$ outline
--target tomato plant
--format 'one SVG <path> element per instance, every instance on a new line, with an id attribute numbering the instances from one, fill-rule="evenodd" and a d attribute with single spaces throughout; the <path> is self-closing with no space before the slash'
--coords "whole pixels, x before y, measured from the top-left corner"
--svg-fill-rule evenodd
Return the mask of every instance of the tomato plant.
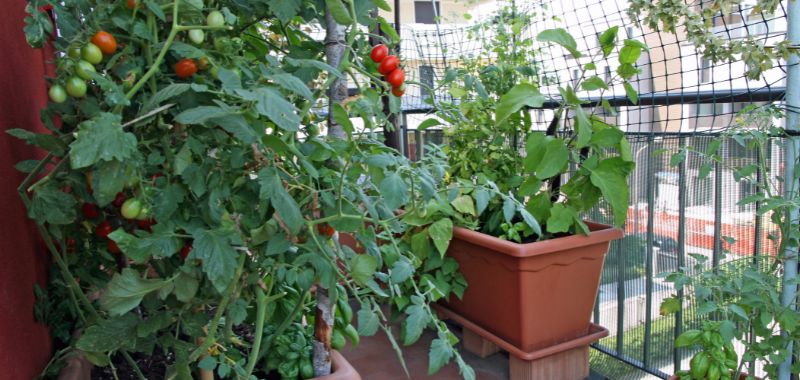
<path id="1" fill-rule="evenodd" d="M 386 21 L 369 15 L 369 7 L 350 7 L 340 0 L 253 2 L 226 0 L 145 1 L 31 0 L 26 38 L 37 46 L 50 39 L 51 20 L 36 13 L 41 5 L 51 5 L 60 25 L 52 43 L 57 53 L 56 74 L 74 100 L 49 104 L 42 114 L 49 131 L 45 136 L 18 130 L 9 132 L 50 152 L 26 178 L 22 198 L 41 230 L 72 303 L 74 329 L 83 331 L 70 345 L 99 367 L 126 360 L 130 369 L 139 367 L 130 352 L 145 358 L 157 349 L 174 360 L 164 377 L 187 379 L 196 371 L 212 372 L 220 378 L 265 377 L 271 372 L 297 377 L 308 375 L 312 356 L 331 348 L 314 349 L 313 341 L 338 336 L 356 345 L 361 337 L 383 331 L 394 341 L 386 305 L 403 325 L 402 343 L 411 344 L 429 327 L 437 333 L 430 352 L 433 371 L 455 359 L 468 379 L 475 376 L 453 347 L 453 337 L 429 305 L 447 296 L 460 296 L 466 286 L 453 259 L 442 258 L 460 216 L 452 211 L 442 182 L 447 163 L 440 151 L 414 163 L 374 137 L 391 119 L 383 111 L 383 89 L 373 87 L 375 64 L 362 61 L 372 50 L 368 31 Z M 341 26 L 346 47 L 336 59 L 327 56 L 324 42 L 306 31 L 327 9 Z M 339 99 L 326 103 L 330 88 L 341 85 L 354 88 L 358 95 L 346 103 Z M 345 233 L 365 251 L 359 255 L 338 240 Z M 336 315 L 339 320 L 322 321 L 328 329 L 314 329 L 319 310 L 328 310 L 321 318 Z M 100 215 L 93 219 L 81 214 L 83 203 L 96 205 Z M 67 239 L 77 240 L 74 255 L 63 255 Z M 391 34 L 380 42 L 390 47 L 399 41 Z M 306 336 L 306 345 L 291 345 L 299 334 Z M 330 103 L 329 120 L 317 106 Z M 282 342 L 289 343 L 285 354 L 276 354 Z M 97 302 L 88 300 L 91 294 L 102 294 Z M 319 134 L 336 129 L 340 134 Z"/>
<path id="2" fill-rule="evenodd" d="M 75 74 L 80 78 L 86 80 L 92 80 L 92 74 L 97 72 L 94 65 L 84 60 L 79 60 L 75 67 Z"/>

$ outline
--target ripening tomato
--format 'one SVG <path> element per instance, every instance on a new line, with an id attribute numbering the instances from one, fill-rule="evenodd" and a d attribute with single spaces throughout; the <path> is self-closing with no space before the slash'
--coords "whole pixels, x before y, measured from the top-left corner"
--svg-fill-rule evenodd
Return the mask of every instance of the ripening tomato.
<path id="1" fill-rule="evenodd" d="M 155 219 L 149 218 L 148 219 L 138 220 L 137 221 L 137 227 L 141 229 L 147 230 L 149 231 L 152 226 L 156 224 L 156 223 Z"/>
<path id="2" fill-rule="evenodd" d="M 404 71 L 398 68 L 394 70 L 387 75 L 386 76 L 386 80 L 394 87 L 399 87 L 403 85 L 405 77 Z"/>
<path id="3" fill-rule="evenodd" d="M 391 91 L 394 96 L 398 97 L 402 97 L 404 94 L 405 90 L 405 86 L 400 86 L 398 87 L 393 87 Z"/>
<path id="4" fill-rule="evenodd" d="M 327 223 L 317 224 L 317 228 L 320 235 L 324 236 L 329 238 L 333 236 L 335 232 L 335 229 Z"/>
<path id="5" fill-rule="evenodd" d="M 77 244 L 76 240 L 72 238 L 68 238 L 66 241 L 67 248 L 68 252 L 74 252 Z"/>
<path id="6" fill-rule="evenodd" d="M 107 242 L 107 247 L 108 251 L 112 253 L 117 254 L 121 253 L 121 251 L 116 242 L 112 240 L 109 239 Z"/>
<path id="7" fill-rule="evenodd" d="M 61 103 L 65 102 L 67 98 L 67 94 L 65 88 L 60 85 L 54 85 L 49 89 L 48 93 L 50 100 L 56 103 Z"/>
<path id="8" fill-rule="evenodd" d="M 134 9 L 138 7 L 140 5 L 139 0 L 127 0 L 126 6 L 130 9 Z"/>
<path id="9" fill-rule="evenodd" d="M 221 27 L 225 24 L 225 20 L 223 15 L 221 12 L 214 10 L 207 15 L 207 19 L 206 21 L 208 26 L 215 27 Z"/>
<path id="10" fill-rule="evenodd" d="M 142 203 L 138 199 L 132 198 L 127 200 L 122 204 L 121 211 L 122 216 L 127 219 L 132 220 L 136 218 L 140 213 L 142 209 Z"/>
<path id="11" fill-rule="evenodd" d="M 389 55 L 384 58 L 380 63 L 378 67 L 378 72 L 383 75 L 387 75 L 393 71 L 397 68 L 400 62 L 398 57 L 394 55 Z"/>
<path id="12" fill-rule="evenodd" d="M 110 33 L 103 31 L 99 31 L 91 38 L 91 43 L 95 45 L 100 49 L 103 54 L 110 55 L 116 52 L 117 48 L 117 42 L 115 38 Z"/>
<path id="13" fill-rule="evenodd" d="M 113 228 L 108 221 L 104 221 L 97 225 L 95 229 L 95 234 L 99 237 L 103 238 L 107 238 L 109 234 L 113 231 Z"/>
<path id="14" fill-rule="evenodd" d="M 86 95 L 87 90 L 87 86 L 84 80 L 76 76 L 77 77 L 72 77 L 67 80 L 66 85 L 66 92 L 71 96 L 76 98 L 80 98 Z"/>
<path id="15" fill-rule="evenodd" d="M 120 208 L 126 200 L 126 195 L 122 192 L 118 192 L 115 197 L 115 198 L 112 202 L 112 203 L 115 207 Z"/>
<path id="16" fill-rule="evenodd" d="M 370 56 L 373 62 L 378 63 L 379 63 L 387 56 L 389 51 L 388 47 L 382 44 L 381 44 L 374 46 L 370 54 Z"/>
<path id="17" fill-rule="evenodd" d="M 183 259 L 181 260 L 186 260 L 186 259 L 191 252 L 193 247 L 191 243 L 186 243 L 181 249 L 179 253 L 180 257 Z"/>
<path id="18" fill-rule="evenodd" d="M 197 65 L 193 59 L 188 58 L 184 58 L 175 64 L 174 69 L 176 76 L 182 79 L 188 78 L 194 75 L 198 71 Z"/>
<path id="19" fill-rule="evenodd" d="M 188 33 L 189 39 L 195 44 L 199 45 L 203 43 L 205 36 L 205 32 L 201 29 L 191 29 Z"/>
<path id="20" fill-rule="evenodd" d="M 85 80 L 92 80 L 92 74 L 96 72 L 94 65 L 84 60 L 80 60 L 75 67 L 75 74 L 79 77 Z"/>
<path id="21" fill-rule="evenodd" d="M 96 205 L 95 204 L 87 203 L 83 203 L 81 209 L 84 216 L 88 219 L 92 219 L 97 218 L 100 214 L 98 209 Z"/>
<path id="22" fill-rule="evenodd" d="M 101 49 L 96 45 L 92 43 L 88 43 L 88 44 L 84 46 L 81 50 L 81 57 L 86 61 L 92 64 L 98 64 L 102 61 L 103 57 L 103 53 Z"/>

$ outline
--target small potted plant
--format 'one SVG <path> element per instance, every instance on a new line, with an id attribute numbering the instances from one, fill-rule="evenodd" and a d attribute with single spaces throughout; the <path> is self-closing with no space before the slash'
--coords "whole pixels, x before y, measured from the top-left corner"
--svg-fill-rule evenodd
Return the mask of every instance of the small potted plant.
<path id="1" fill-rule="evenodd" d="M 769 241 L 780 254 L 776 256 L 735 257 L 723 258 L 720 266 L 709 268 L 706 256 L 695 254 L 696 265 L 667 275 L 666 280 L 675 284 L 676 290 L 684 289 L 687 294 L 684 299 L 675 296 L 665 299 L 660 306 L 663 314 L 678 312 L 688 305 L 694 306 L 683 312 L 703 319 L 702 323 L 683 332 L 675 341 L 675 346 L 698 349 L 691 359 L 689 369 L 677 373 L 674 377 L 682 379 L 752 378 L 762 370 L 770 378 L 778 378 L 778 369 L 791 355 L 791 348 L 800 338 L 800 315 L 795 298 L 786 304 L 781 294 L 785 285 L 795 282 L 783 280 L 783 252 L 796 241 L 799 232 L 792 218 L 792 212 L 797 209 L 797 193 L 781 193 L 785 184 L 782 175 L 770 180 L 768 146 L 775 137 L 788 137 L 785 130 L 774 125 L 773 121 L 783 117 L 783 111 L 772 105 L 758 107 L 751 105 L 740 111 L 733 126 L 703 150 L 687 147 L 674 154 L 670 162 L 676 165 L 682 164 L 689 156 L 695 156 L 701 161 L 701 173 L 710 174 L 712 165 L 718 165 L 732 172 L 737 181 L 754 187 L 754 193 L 738 202 L 743 205 L 759 204 L 759 217 L 767 217 L 779 230 L 769 236 Z M 727 161 L 721 153 L 723 144 L 734 144 L 757 153 L 753 161 Z M 799 373 L 800 369 L 790 365 L 787 373 Z"/>
<path id="2" fill-rule="evenodd" d="M 601 116 L 616 113 L 605 101 L 589 108 L 579 96 L 580 91 L 599 95 L 616 84 L 624 87 L 633 103 L 637 101 L 636 92 L 627 80 L 639 71 L 634 65 L 645 47 L 634 39 L 618 43 L 618 27 L 613 27 L 599 35 L 598 50 L 589 55 L 579 53 L 576 41 L 563 28 L 541 31 L 536 39 L 541 43 L 558 45 L 553 54 L 562 54 L 562 47 L 580 74 L 574 81 L 557 86 L 561 97 L 549 100 L 559 102 L 548 127 L 536 129 L 531 110 L 542 106 L 547 99 L 539 89 L 553 81 L 539 75 L 543 70 L 537 64 L 543 51 L 536 48 L 531 40 L 515 40 L 516 31 L 526 22 L 523 16 L 510 18 L 511 10 L 500 15 L 506 22 L 492 22 L 489 27 L 492 39 L 483 42 L 487 56 L 465 61 L 462 67 L 449 70 L 441 84 L 454 98 L 453 102 L 435 102 L 438 117 L 445 122 L 452 188 L 448 195 L 453 208 L 463 215 L 464 222 L 454 230 L 447 256 L 455 258 L 469 286 L 460 299 L 452 298 L 445 305 L 446 309 L 526 352 L 587 335 L 604 259 L 610 241 L 622 237 L 622 231 L 611 226 L 583 221 L 583 215 L 599 205 L 615 226 L 625 222 L 628 205 L 628 177 L 634 166 L 630 147 L 621 130 Z M 608 58 L 619 45 L 619 66 L 613 79 L 605 80 L 598 75 L 596 62 Z M 430 119 L 422 127 L 437 125 L 438 121 Z"/>

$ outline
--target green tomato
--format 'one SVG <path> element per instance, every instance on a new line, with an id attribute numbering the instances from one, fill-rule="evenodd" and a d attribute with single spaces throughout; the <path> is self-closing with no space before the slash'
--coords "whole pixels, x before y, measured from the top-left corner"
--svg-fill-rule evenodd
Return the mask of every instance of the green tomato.
<path id="1" fill-rule="evenodd" d="M 73 47 L 68 49 L 68 56 L 71 58 L 77 59 L 81 58 L 81 49 L 77 47 Z"/>
<path id="2" fill-rule="evenodd" d="M 215 11 L 210 12 L 207 16 L 207 25 L 213 27 L 221 27 L 225 25 L 225 20 L 223 14 L 220 12 L 215 10 Z"/>
<path id="3" fill-rule="evenodd" d="M 74 77 L 70 77 L 66 82 L 66 92 L 71 96 L 76 98 L 80 98 L 86 95 L 87 89 L 86 81 L 76 76 Z"/>
<path id="4" fill-rule="evenodd" d="M 64 88 L 60 85 L 52 85 L 48 93 L 51 100 L 55 103 L 61 103 L 65 102 L 67 98 L 67 94 Z"/>
<path id="5" fill-rule="evenodd" d="M 149 218 L 150 214 L 149 208 L 145 207 L 142 207 L 141 210 L 136 217 L 137 220 L 145 220 Z"/>
<path id="6" fill-rule="evenodd" d="M 75 67 L 75 74 L 79 77 L 85 80 L 92 80 L 92 73 L 96 72 L 94 65 L 84 60 L 80 60 Z"/>
<path id="7" fill-rule="evenodd" d="M 188 32 L 189 39 L 195 44 L 199 45 L 203 43 L 204 42 L 205 34 L 203 30 L 199 29 L 193 29 Z"/>
<path id="8" fill-rule="evenodd" d="M 103 58 L 103 54 L 99 47 L 91 43 L 89 43 L 81 49 L 81 56 L 83 60 L 87 61 L 92 64 L 99 64 Z"/>
<path id="9" fill-rule="evenodd" d="M 130 198 L 124 202 L 121 208 L 121 213 L 124 218 L 131 220 L 135 219 L 140 213 L 142 209 L 142 205 L 140 201 L 134 198 Z"/>

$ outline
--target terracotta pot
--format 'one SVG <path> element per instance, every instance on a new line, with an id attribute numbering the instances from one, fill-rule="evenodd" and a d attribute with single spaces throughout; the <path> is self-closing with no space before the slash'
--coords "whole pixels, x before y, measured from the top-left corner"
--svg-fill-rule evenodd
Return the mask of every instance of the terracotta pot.
<path id="1" fill-rule="evenodd" d="M 597 293 L 604 260 L 610 241 L 623 237 L 623 231 L 607 225 L 587 222 L 591 232 L 588 236 L 575 235 L 526 244 L 518 244 L 463 228 L 456 228 L 447 254 L 456 259 L 469 285 L 461 301 L 452 296 L 446 307 L 525 352 L 530 352 L 585 336 L 589 333 L 591 315 Z"/>
<path id="2" fill-rule="evenodd" d="M 312 378 L 319 380 L 361 380 L 361 377 L 345 358 L 337 351 L 331 351 L 331 357 L 333 372 L 329 375 Z"/>

